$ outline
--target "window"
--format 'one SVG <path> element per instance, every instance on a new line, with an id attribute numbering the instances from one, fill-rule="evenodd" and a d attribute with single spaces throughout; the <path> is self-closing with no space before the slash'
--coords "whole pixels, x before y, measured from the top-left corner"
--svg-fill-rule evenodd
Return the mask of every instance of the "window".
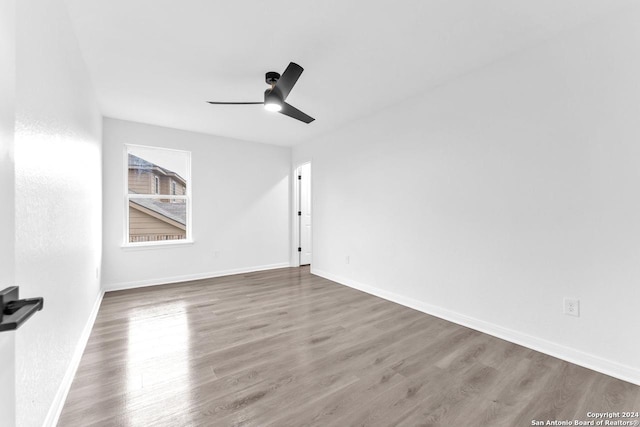
<path id="1" fill-rule="evenodd" d="M 191 193 L 190 170 L 191 152 L 169 149 L 132 145 L 126 145 L 125 166 L 126 173 L 125 188 L 126 199 L 125 246 L 134 246 L 159 245 L 191 241 Z M 183 189 L 178 193 L 177 188 Z"/>
<path id="2" fill-rule="evenodd" d="M 176 182 L 172 180 L 171 179 L 170 186 L 170 191 L 171 195 L 176 195 Z M 177 199 L 173 198 L 169 201 L 172 203 L 179 203 L 181 202 L 180 199 Z"/>

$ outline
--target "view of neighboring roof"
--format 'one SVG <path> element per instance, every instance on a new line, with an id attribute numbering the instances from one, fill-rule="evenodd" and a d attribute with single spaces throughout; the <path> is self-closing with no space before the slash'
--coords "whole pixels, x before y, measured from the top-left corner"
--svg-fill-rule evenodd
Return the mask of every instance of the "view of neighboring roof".
<path id="1" fill-rule="evenodd" d="M 169 219 L 186 226 L 186 205 L 183 203 L 177 203 L 165 202 L 155 199 L 130 199 L 130 202 L 137 205 L 150 210 Z"/>
<path id="2" fill-rule="evenodd" d="M 186 180 L 179 175 L 175 172 L 157 165 L 132 154 L 128 153 L 128 169 L 145 170 L 152 171 L 161 173 L 167 176 L 171 176 L 179 180 L 182 184 L 186 184 Z"/>
<path id="3" fill-rule="evenodd" d="M 137 198 L 135 199 L 131 198 L 130 203 L 149 210 L 163 217 L 176 222 L 186 227 L 186 205 L 181 201 L 177 203 L 155 199 Z M 128 156 L 128 168 L 140 171 L 147 171 L 162 174 L 166 176 L 170 176 L 184 185 L 186 185 L 186 181 L 178 174 L 170 170 L 157 165 L 139 157 L 129 153 Z M 134 191 L 129 188 L 129 194 L 139 194 Z"/>

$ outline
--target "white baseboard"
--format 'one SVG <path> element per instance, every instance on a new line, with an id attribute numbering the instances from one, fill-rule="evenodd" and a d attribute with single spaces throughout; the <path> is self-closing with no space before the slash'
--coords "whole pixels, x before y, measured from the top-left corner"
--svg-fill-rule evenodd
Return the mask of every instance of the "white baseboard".
<path id="1" fill-rule="evenodd" d="M 399 304 L 482 332 L 581 366 L 640 386 L 640 370 L 624 365 L 556 343 L 455 312 L 414 299 L 338 276 L 328 272 L 312 268 L 311 273 L 341 284 L 379 297 Z"/>
<path id="2" fill-rule="evenodd" d="M 131 289 L 141 287 L 152 286 L 204 279 L 254 272 L 290 267 L 290 263 L 279 263 L 273 264 L 233 269 L 211 272 L 193 274 L 159 278 L 155 278 L 128 282 L 114 283 L 102 285 L 105 292 L 111 291 Z"/>
<path id="3" fill-rule="evenodd" d="M 44 427 L 55 427 L 57 424 L 77 370 L 91 333 L 94 324 L 105 292 L 101 290 L 97 298 L 76 346 L 74 353 L 60 385 L 52 403 L 43 424 Z"/>

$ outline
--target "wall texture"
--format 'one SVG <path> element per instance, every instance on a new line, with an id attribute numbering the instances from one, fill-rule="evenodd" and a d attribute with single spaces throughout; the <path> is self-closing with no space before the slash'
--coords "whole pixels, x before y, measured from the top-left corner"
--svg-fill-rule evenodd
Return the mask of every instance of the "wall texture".
<path id="1" fill-rule="evenodd" d="M 96 271 L 101 261 L 101 117 L 95 100 L 94 93 L 62 0 L 20 0 L 17 4 L 17 55 L 15 165 L 15 232 L 16 280 L 24 297 L 44 296 L 44 309 L 27 322 L 16 334 L 17 394 L 17 426 L 39 426 L 52 421 L 54 414 L 48 414 L 51 408 L 58 408 L 77 351 L 94 306 L 100 295 L 100 286 Z"/>
<path id="2" fill-rule="evenodd" d="M 106 118 L 104 122 L 104 163 L 103 287 L 107 290 L 193 279 L 289 265 L 289 221 L 290 149 Z M 192 151 L 193 244 L 167 247 L 141 248 L 123 248 L 124 210 L 124 167 L 123 155 L 125 143 Z"/>
<path id="3" fill-rule="evenodd" d="M 319 139 L 294 148 L 293 164 L 312 159 L 313 173 L 314 237 L 312 272 L 606 372 L 640 383 L 640 341 L 628 338 L 638 330 L 637 303 L 640 299 L 640 200 L 637 196 L 640 179 L 640 59 L 635 53 L 640 39 L 639 8 L 578 28 L 544 44 L 509 57 Z M 581 317 L 571 317 L 563 314 L 563 297 L 580 298 Z"/>

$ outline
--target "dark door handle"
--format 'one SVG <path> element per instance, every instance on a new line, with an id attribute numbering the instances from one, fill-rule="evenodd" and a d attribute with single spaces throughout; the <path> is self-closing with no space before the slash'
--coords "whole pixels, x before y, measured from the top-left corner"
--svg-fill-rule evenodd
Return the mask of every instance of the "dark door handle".
<path id="1" fill-rule="evenodd" d="M 44 299 L 40 297 L 36 298 L 23 299 L 19 299 L 19 287 L 13 286 L 0 291 L 0 331 L 14 330 L 19 327 L 37 311 L 42 311 Z"/>

